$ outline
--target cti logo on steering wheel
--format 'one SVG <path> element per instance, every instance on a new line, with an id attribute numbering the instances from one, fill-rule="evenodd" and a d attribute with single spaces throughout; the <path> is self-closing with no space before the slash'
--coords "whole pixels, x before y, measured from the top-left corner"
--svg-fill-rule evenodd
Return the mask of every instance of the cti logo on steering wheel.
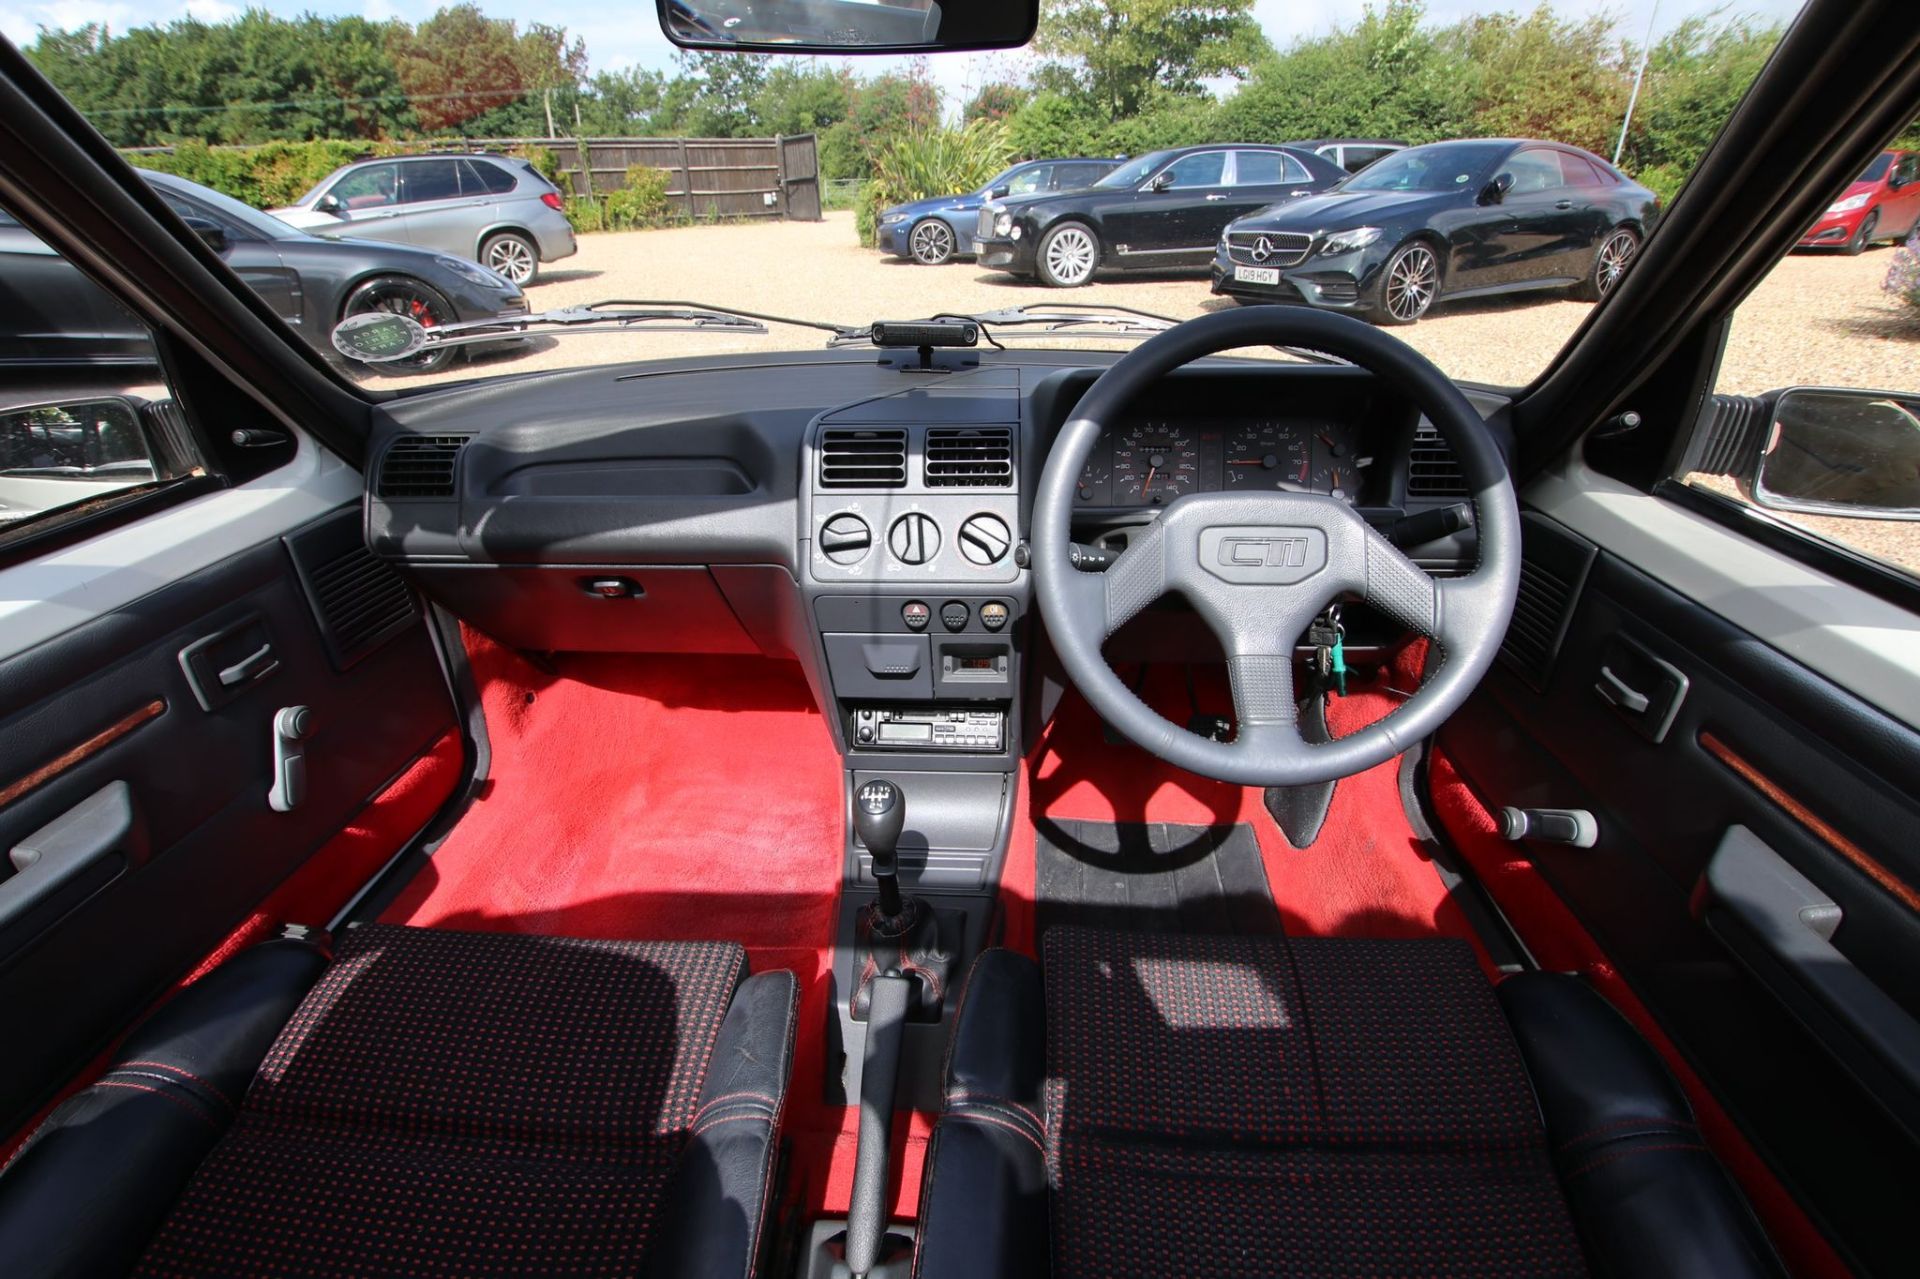
<path id="1" fill-rule="evenodd" d="M 1200 556 L 1203 566 L 1214 575 L 1230 582 L 1288 584 L 1301 581 L 1319 572 L 1326 564 L 1326 542 L 1323 530 L 1308 528 L 1227 527 L 1203 529 L 1200 536 Z"/>

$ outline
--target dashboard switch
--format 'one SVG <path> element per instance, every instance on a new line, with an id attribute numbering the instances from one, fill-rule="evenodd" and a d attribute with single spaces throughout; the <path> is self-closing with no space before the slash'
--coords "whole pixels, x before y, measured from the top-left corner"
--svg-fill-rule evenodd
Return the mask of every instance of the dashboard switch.
<path id="1" fill-rule="evenodd" d="M 966 603 L 959 601 L 950 601 L 943 605 L 941 612 L 941 620 L 945 628 L 952 633 L 963 630 L 967 624 L 970 616 L 970 609 Z"/>
<path id="2" fill-rule="evenodd" d="M 926 629 L 930 622 L 931 611 L 928 605 L 920 601 L 910 601 L 903 605 L 901 610 L 902 620 L 909 630 L 918 632 Z"/>
<path id="3" fill-rule="evenodd" d="M 843 512 L 832 517 L 822 526 L 818 540 L 820 551 L 832 562 L 838 564 L 853 564 L 864 558 L 871 546 L 872 534 L 865 520 L 856 515 Z"/>
<path id="4" fill-rule="evenodd" d="M 1005 604 L 998 602 L 989 602 L 982 605 L 979 610 L 979 618 L 988 631 L 998 632 L 1006 625 L 1010 612 Z"/>
<path id="5" fill-rule="evenodd" d="M 938 526 L 931 516 L 918 512 L 910 512 L 896 519 L 889 532 L 889 547 L 896 559 L 905 564 L 914 565 L 927 564 L 937 554 L 941 540 Z"/>

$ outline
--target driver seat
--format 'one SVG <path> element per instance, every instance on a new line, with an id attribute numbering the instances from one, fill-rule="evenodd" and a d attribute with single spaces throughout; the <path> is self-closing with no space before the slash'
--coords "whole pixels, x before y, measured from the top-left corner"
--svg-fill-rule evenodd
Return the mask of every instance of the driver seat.
<path id="1" fill-rule="evenodd" d="M 1004 949 L 981 955 L 964 991 L 947 1060 L 946 1107 L 930 1146 L 914 1272 L 921 1279 L 1205 1275 L 1222 1279 L 1306 1275 L 1444 1276 L 1772 1276 L 1784 1273 L 1751 1212 L 1703 1142 L 1684 1098 L 1648 1045 L 1578 977 L 1530 972 L 1490 985 L 1465 942 L 1132 934 L 1059 926 L 1045 933 L 1041 964 Z"/>

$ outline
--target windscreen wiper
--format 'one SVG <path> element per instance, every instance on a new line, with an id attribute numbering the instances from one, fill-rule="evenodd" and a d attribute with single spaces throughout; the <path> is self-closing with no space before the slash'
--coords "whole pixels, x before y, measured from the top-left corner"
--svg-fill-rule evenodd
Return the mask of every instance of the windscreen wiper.
<path id="1" fill-rule="evenodd" d="M 561 333 L 671 332 L 766 333 L 770 323 L 816 328 L 838 335 L 848 332 L 844 326 L 678 301 L 611 300 L 528 314 L 504 315 L 482 320 L 427 326 L 407 314 L 379 311 L 347 317 L 332 331 L 333 346 L 348 358 L 369 364 L 399 361 L 441 348 L 502 341 L 537 331 Z"/>

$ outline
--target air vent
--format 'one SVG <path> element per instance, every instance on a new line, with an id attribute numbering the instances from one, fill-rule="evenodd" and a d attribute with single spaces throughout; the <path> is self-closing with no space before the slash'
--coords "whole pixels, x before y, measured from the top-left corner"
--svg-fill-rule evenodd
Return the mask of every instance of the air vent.
<path id="1" fill-rule="evenodd" d="M 472 436 L 458 435 L 402 436 L 390 445 L 381 462 L 377 490 L 378 496 L 384 499 L 412 500 L 453 498 L 456 492 L 455 476 L 458 455 Z"/>
<path id="2" fill-rule="evenodd" d="M 1422 421 L 1416 432 L 1410 456 L 1410 469 L 1407 489 L 1409 497 L 1455 497 L 1468 495 L 1467 485 L 1451 447 L 1431 424 Z"/>
<path id="3" fill-rule="evenodd" d="M 898 488 L 906 483 L 907 453 L 906 430 L 898 428 L 865 430 L 838 428 L 823 431 L 820 444 L 820 483 L 823 488 Z"/>
<path id="4" fill-rule="evenodd" d="M 395 568 L 371 554 L 364 542 L 357 508 L 349 510 L 310 526 L 285 539 L 299 579 L 320 630 L 322 641 L 335 668 L 343 671 L 360 662 L 421 618 L 413 589 Z"/>
<path id="5" fill-rule="evenodd" d="M 1562 646 L 1565 641 L 1587 577 L 1598 549 L 1557 523 L 1534 514 L 1523 514 L 1520 580 L 1514 612 L 1500 650 L 1501 661 L 1537 691 L 1544 692 Z"/>
<path id="6" fill-rule="evenodd" d="M 989 487 L 1010 485 L 1013 476 L 1012 431 L 1010 427 L 982 428 L 929 428 L 925 443 L 925 480 L 928 487 Z"/>

